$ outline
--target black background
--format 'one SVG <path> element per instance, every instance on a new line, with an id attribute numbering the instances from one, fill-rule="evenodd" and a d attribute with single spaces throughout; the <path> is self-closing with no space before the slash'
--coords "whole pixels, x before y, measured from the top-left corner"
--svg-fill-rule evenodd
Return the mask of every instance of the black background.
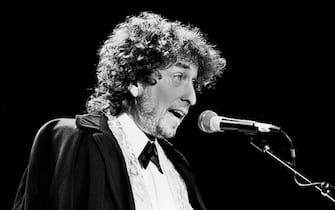
<path id="1" fill-rule="evenodd" d="M 3 174 L 2 185 L 5 192 L 4 209 L 10 209 L 22 174 L 27 163 L 33 138 L 39 127 L 48 120 L 58 117 L 71 117 L 84 111 L 84 105 L 96 80 L 94 71 L 98 61 L 97 50 L 116 24 L 124 20 L 125 16 L 136 15 L 141 11 L 148 10 L 159 13 L 170 19 L 192 24 L 200 28 L 221 51 L 227 60 L 227 68 L 223 77 L 219 79 L 216 90 L 205 92 L 197 98 L 198 105 L 192 108 L 190 113 L 181 126 L 177 135 L 173 142 L 177 148 L 183 152 L 193 168 L 199 187 L 208 209 L 236 209 L 246 207 L 261 209 L 284 208 L 289 209 L 315 206 L 319 209 L 330 209 L 330 202 L 315 189 L 304 189 L 296 185 L 290 172 L 249 145 L 248 138 L 239 134 L 222 133 L 218 134 L 204 134 L 197 127 L 197 118 L 204 109 L 211 109 L 222 115 L 268 122 L 281 126 L 293 140 L 297 151 L 297 168 L 313 181 L 327 181 L 335 185 L 333 129 L 334 109 L 333 93 L 334 47 L 333 16 L 329 5 L 274 3 L 269 4 L 217 3 L 206 2 L 185 4 L 166 2 L 151 4 L 124 2 L 123 4 L 105 3 L 68 5 L 57 3 L 29 5 L 15 4 L 2 7 L 2 26 L 1 112 L 1 149 Z M 273 149 L 286 159 L 286 139 L 275 135 L 267 138 Z"/>

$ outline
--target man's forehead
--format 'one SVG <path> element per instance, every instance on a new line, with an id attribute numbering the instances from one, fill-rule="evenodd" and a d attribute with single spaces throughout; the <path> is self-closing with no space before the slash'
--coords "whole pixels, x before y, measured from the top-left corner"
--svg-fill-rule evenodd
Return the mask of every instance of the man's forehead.
<path id="1" fill-rule="evenodd" d="M 185 73 L 190 74 L 191 77 L 193 78 L 197 78 L 198 74 L 198 69 L 197 65 L 192 62 L 186 61 L 177 61 L 177 62 L 173 64 L 173 66 L 181 68 L 185 70 Z"/>

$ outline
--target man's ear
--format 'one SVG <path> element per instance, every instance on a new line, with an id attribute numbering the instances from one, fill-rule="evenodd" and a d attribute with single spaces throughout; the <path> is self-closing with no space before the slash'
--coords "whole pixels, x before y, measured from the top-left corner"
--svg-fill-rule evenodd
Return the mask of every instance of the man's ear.
<path id="1" fill-rule="evenodd" d="M 142 95 L 142 92 L 143 88 L 141 82 L 140 84 L 138 81 L 136 85 L 132 84 L 129 85 L 128 89 L 130 93 L 131 93 L 134 98 L 138 97 L 141 93 Z"/>
<path id="2" fill-rule="evenodd" d="M 139 88 L 136 86 L 132 84 L 128 87 L 129 92 L 131 93 L 134 98 L 136 98 L 138 96 L 139 92 Z"/>

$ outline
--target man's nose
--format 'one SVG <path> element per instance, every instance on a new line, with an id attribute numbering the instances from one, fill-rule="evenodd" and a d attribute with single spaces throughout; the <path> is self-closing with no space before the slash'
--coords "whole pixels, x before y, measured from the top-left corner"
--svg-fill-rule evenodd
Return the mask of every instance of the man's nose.
<path id="1" fill-rule="evenodd" d="M 193 82 L 189 83 L 188 83 L 185 88 L 185 93 L 182 98 L 183 101 L 187 101 L 189 105 L 195 105 L 196 103 L 196 94 L 195 89 L 193 83 Z"/>

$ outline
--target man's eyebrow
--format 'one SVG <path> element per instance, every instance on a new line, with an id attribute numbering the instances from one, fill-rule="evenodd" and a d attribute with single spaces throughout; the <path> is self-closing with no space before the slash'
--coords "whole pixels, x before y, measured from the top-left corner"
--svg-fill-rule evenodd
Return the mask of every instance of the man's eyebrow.
<path id="1" fill-rule="evenodd" d="M 180 67 L 186 69 L 190 69 L 190 65 L 186 63 L 181 62 L 177 62 L 175 65 L 175 66 Z"/>

